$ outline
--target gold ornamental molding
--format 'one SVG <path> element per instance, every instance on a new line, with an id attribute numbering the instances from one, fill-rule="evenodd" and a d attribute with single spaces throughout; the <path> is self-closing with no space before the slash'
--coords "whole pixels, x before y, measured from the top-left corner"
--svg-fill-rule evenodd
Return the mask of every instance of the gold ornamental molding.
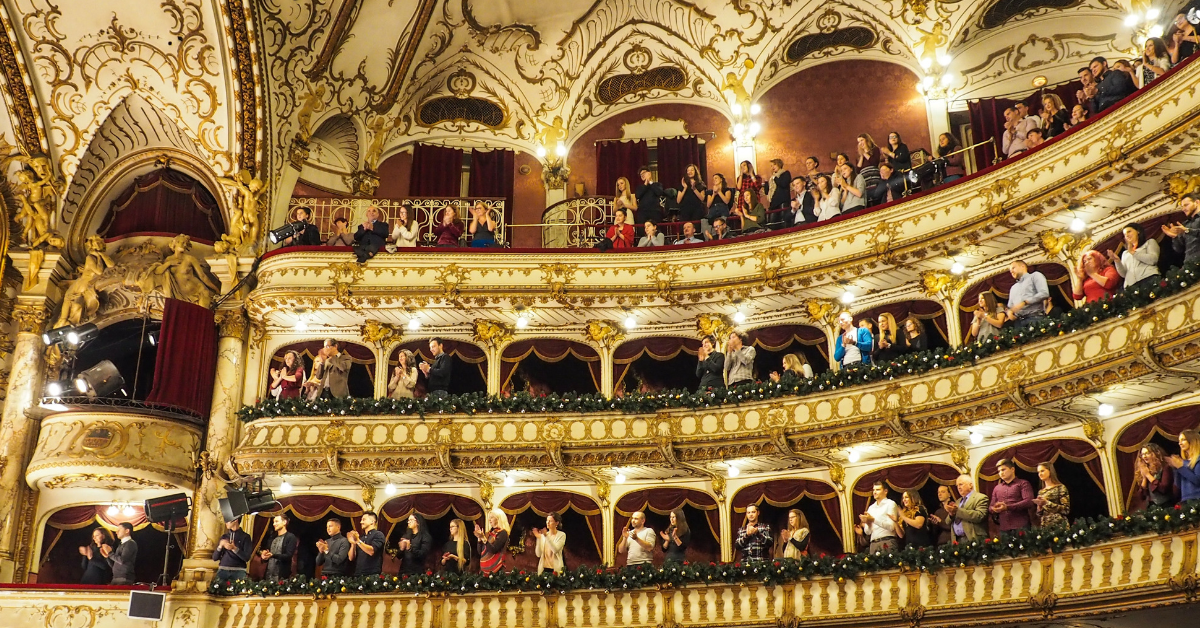
<path id="1" fill-rule="evenodd" d="M 232 52 L 236 69 L 238 90 L 236 94 L 237 101 L 238 135 L 240 147 L 238 162 L 240 169 L 251 172 L 259 171 L 259 153 L 260 149 L 259 130 L 268 126 L 260 123 L 262 111 L 259 101 L 260 88 L 258 59 L 254 55 L 250 27 L 254 11 L 252 2 L 248 15 L 244 0 L 227 0 L 224 5 L 229 21 Z"/>
<path id="2" fill-rule="evenodd" d="M 369 344 L 382 348 L 389 344 L 400 340 L 403 336 L 403 329 L 397 326 L 381 322 L 374 319 L 367 319 L 364 324 L 360 327 L 360 334 L 362 339 Z"/>
<path id="3" fill-rule="evenodd" d="M 7 6 L 0 5 L 0 19 L 4 32 L 0 42 L 0 71 L 3 75 L 5 98 L 16 118 L 16 139 L 24 154 L 46 154 L 49 150 L 41 118 L 36 112 L 40 109 L 33 92 L 24 60 L 15 47 L 16 36 L 8 12 Z"/>
<path id="4" fill-rule="evenodd" d="M 12 318 L 17 324 L 17 329 L 20 334 L 40 334 L 43 330 L 48 316 L 44 305 L 40 304 L 28 305 L 30 304 L 18 304 L 12 312 Z"/>
<path id="5" fill-rule="evenodd" d="M 219 310 L 216 314 L 216 322 L 218 326 L 219 336 L 223 338 L 230 338 L 241 339 L 245 338 L 249 323 L 242 308 L 235 309 L 225 309 Z"/>
<path id="6" fill-rule="evenodd" d="M 513 337 L 513 328 L 506 323 L 482 319 L 474 319 L 474 335 L 473 337 L 476 342 L 493 349 L 510 341 Z"/>
<path id="7" fill-rule="evenodd" d="M 589 341 L 598 346 L 607 349 L 613 349 L 623 341 L 625 336 L 616 323 L 605 320 L 589 320 L 586 324 L 586 334 Z"/>

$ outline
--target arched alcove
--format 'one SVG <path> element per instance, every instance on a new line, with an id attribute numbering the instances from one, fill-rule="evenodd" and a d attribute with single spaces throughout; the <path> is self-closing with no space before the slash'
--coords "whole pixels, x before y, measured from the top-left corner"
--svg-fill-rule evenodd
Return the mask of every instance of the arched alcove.
<path id="1" fill-rule="evenodd" d="M 407 531 L 407 519 L 414 513 L 421 515 L 426 521 L 433 542 L 423 570 L 441 571 L 440 559 L 442 549 L 450 539 L 449 527 L 452 520 L 461 518 L 466 527 L 467 543 L 471 545 L 473 563 L 477 565 L 478 559 L 475 550 L 475 538 L 472 532 L 476 523 L 484 524 L 482 506 L 471 498 L 461 495 L 439 492 L 421 492 L 396 497 L 387 501 L 380 510 L 380 528 L 386 536 L 386 548 L 395 547 Z M 384 573 L 398 573 L 401 567 L 400 557 L 394 557 L 389 554 L 384 557 Z"/>
<path id="2" fill-rule="evenodd" d="M 975 283 L 965 292 L 960 302 L 959 311 L 960 320 L 965 337 L 977 308 L 979 295 L 990 290 L 995 297 L 998 304 L 1006 305 L 1009 292 L 1015 281 L 1009 271 L 1005 269 Z M 1073 308 L 1073 291 L 1066 266 L 1056 263 L 1043 263 L 1029 265 L 1030 272 L 1041 272 L 1046 278 L 1052 301 L 1056 306 L 1068 311 Z"/>
<path id="3" fill-rule="evenodd" d="M 603 526 L 603 516 L 599 505 L 589 496 L 573 492 L 553 490 L 538 490 L 514 494 L 505 498 L 500 507 L 509 516 L 512 529 L 509 539 L 509 547 L 523 546 L 524 550 L 515 554 L 508 567 L 512 569 L 523 569 L 529 572 L 536 572 L 538 563 L 535 550 L 536 538 L 532 532 L 534 528 L 546 529 L 546 516 L 552 512 L 561 516 L 560 530 L 567 534 L 567 543 L 563 551 L 566 569 L 570 570 L 583 565 L 598 565 L 602 564 Z"/>
<path id="4" fill-rule="evenodd" d="M 348 375 L 348 384 L 351 397 L 370 398 L 375 397 L 375 353 L 368 347 L 355 343 L 344 341 L 337 341 L 342 351 L 350 357 L 352 365 Z M 270 360 L 270 370 L 284 367 L 285 354 L 290 351 L 297 351 L 304 363 L 304 374 L 306 378 L 313 374 L 314 359 L 326 342 L 320 339 L 288 344 L 278 348 Z M 263 394 L 264 398 L 271 392 L 264 389 L 270 386 L 270 376 L 263 384 L 264 388 Z"/>
<path id="5" fill-rule="evenodd" d="M 803 357 L 812 368 L 814 375 L 826 371 L 829 367 L 828 345 L 824 330 L 808 325 L 779 325 L 746 331 L 751 340 L 750 345 L 756 348 L 755 365 L 755 379 L 766 380 L 773 371 L 783 372 L 782 360 L 785 355 L 793 353 Z"/>
<path id="6" fill-rule="evenodd" d="M 1018 476 L 1029 481 L 1036 493 L 1041 485 L 1037 476 L 1037 464 L 1047 462 L 1053 464 L 1057 476 L 1067 489 L 1070 496 L 1070 509 L 1068 520 L 1073 521 L 1080 518 L 1105 516 L 1109 514 L 1106 497 L 1101 455 L 1089 441 L 1065 438 L 1028 441 L 990 454 L 979 466 L 977 474 L 979 489 L 989 495 L 1000 479 L 995 466 L 1000 459 L 1010 459 L 1016 464 Z M 1037 516 L 1031 516 L 1032 521 L 1037 525 Z"/>
<path id="7" fill-rule="evenodd" d="M 326 521 L 330 518 L 338 518 L 342 524 L 342 534 L 357 528 L 358 522 L 365 511 L 361 505 L 341 497 L 319 494 L 307 494 L 277 497 L 281 507 L 277 510 L 260 512 L 252 516 L 252 522 L 246 529 L 251 533 L 254 546 L 254 556 L 249 566 L 251 578 L 261 578 L 265 572 L 265 564 L 258 555 L 260 550 L 269 547 L 271 541 L 276 535 L 271 522 L 273 517 L 285 512 L 290 519 L 288 530 L 297 537 L 298 543 L 296 553 L 293 559 L 293 573 L 313 577 L 318 574 L 316 562 L 316 541 L 327 538 Z"/>
<path id="8" fill-rule="evenodd" d="M 163 526 L 147 521 L 142 506 L 130 506 L 130 515 L 122 509 L 109 515 L 110 504 L 90 504 L 63 508 L 52 513 L 42 528 L 41 555 L 37 558 L 38 564 L 36 581 L 40 584 L 78 584 L 84 572 L 79 548 L 90 544 L 93 530 L 98 527 L 104 527 L 115 544 L 115 530 L 120 523 L 127 522 L 134 526 L 132 538 L 139 545 L 135 573 L 137 582 L 152 582 L 158 579 L 163 567 L 168 533 Z M 182 559 L 181 548 L 187 548 L 188 522 L 182 519 L 176 526 L 167 573 L 177 573 Z"/>
<path id="9" fill-rule="evenodd" d="M 720 514 L 715 498 L 710 494 L 699 490 L 673 487 L 663 487 L 630 492 L 619 499 L 614 510 L 614 539 L 619 539 L 634 512 L 643 511 L 646 517 L 646 526 L 652 528 L 656 535 L 656 547 L 654 551 L 656 562 L 661 562 L 661 538 L 658 534 L 668 529 L 671 511 L 677 508 L 683 508 L 691 534 L 691 542 L 687 552 L 688 562 L 718 562 L 721 554 L 720 531 Z M 617 553 L 615 560 L 616 567 L 625 565 L 626 555 Z"/>
<path id="10" fill-rule="evenodd" d="M 504 349 L 501 359 L 501 390 L 514 392 L 527 391 L 533 394 L 593 393 L 600 389 L 601 368 L 599 355 L 594 348 L 583 343 L 567 340 L 539 338 L 514 342 Z"/>
<path id="11" fill-rule="evenodd" d="M 1118 475 L 1124 498 L 1123 503 L 1127 510 L 1141 509 L 1146 505 L 1137 499 L 1135 464 L 1141 448 L 1150 443 L 1156 443 L 1169 454 L 1180 455 L 1178 437 L 1183 430 L 1200 428 L 1200 405 L 1188 405 L 1159 412 L 1145 417 L 1126 427 L 1117 435 L 1115 444 L 1116 450 L 1115 456 Z"/>
<path id="12" fill-rule="evenodd" d="M 908 490 L 916 490 L 929 511 L 933 512 L 940 506 L 937 497 L 937 486 L 942 485 L 953 486 L 960 472 L 952 466 L 939 463 L 910 463 L 890 466 L 872 471 L 860 477 L 854 485 L 852 500 L 854 511 L 851 515 L 854 522 L 858 523 L 858 515 L 865 512 L 872 499 L 872 487 L 875 482 L 883 481 L 889 490 L 888 497 L 899 505 L 901 501 L 901 492 Z"/>
<path id="13" fill-rule="evenodd" d="M 1182 211 L 1173 211 L 1140 222 L 1147 238 L 1156 240 L 1159 246 L 1160 252 L 1158 267 L 1163 272 L 1172 267 L 1179 267 L 1183 265 L 1184 257 L 1182 253 L 1177 253 L 1172 246 L 1173 239 L 1162 232 L 1162 226 L 1178 223 L 1186 222 L 1187 218 Z M 1105 254 L 1109 249 L 1115 252 L 1124 251 L 1124 225 L 1120 225 L 1116 232 L 1091 247 Z"/>
<path id="14" fill-rule="evenodd" d="M 905 318 L 912 316 L 921 321 L 930 349 L 947 347 L 950 345 L 945 310 L 940 303 L 928 300 L 912 300 L 880 306 L 853 314 L 856 322 L 868 319 L 874 324 L 876 342 L 878 339 L 878 319 L 881 314 L 890 314 L 896 321 L 898 330 L 903 330 Z M 896 339 L 900 338 L 899 331 Z"/>
<path id="15" fill-rule="evenodd" d="M 754 483 L 739 489 L 731 501 L 732 529 L 736 531 L 744 525 L 746 509 L 750 505 L 756 505 L 760 512 L 759 521 L 770 525 L 775 538 L 775 556 L 783 556 L 782 538 L 788 522 L 788 511 L 793 508 L 801 511 L 809 523 L 810 537 L 809 555 L 814 556 L 825 554 L 839 554 L 843 552 L 841 506 L 837 491 L 827 483 L 816 480 L 792 479 L 781 479 Z"/>
<path id="16" fill-rule="evenodd" d="M 699 386 L 699 379 L 695 374 L 696 363 L 700 340 L 686 337 L 657 337 L 653 338 L 641 338 L 623 343 L 616 348 L 613 355 L 614 369 L 614 389 L 624 389 L 630 391 L 642 390 L 648 392 L 678 388 L 694 390 Z"/>
<path id="17" fill-rule="evenodd" d="M 443 340 L 443 350 L 452 361 L 452 374 L 449 393 L 458 395 L 473 392 L 487 392 L 487 371 L 486 356 L 482 348 L 467 341 Z M 405 350 L 412 352 L 418 361 L 432 362 L 433 358 L 427 339 L 406 342 L 395 348 L 389 357 L 388 377 L 390 381 L 392 373 L 398 364 L 400 351 Z M 427 378 L 419 372 L 416 396 L 425 396 L 427 389 Z"/>
<path id="18" fill-rule="evenodd" d="M 138 177 L 111 202 L 98 231 L 102 237 L 111 238 L 138 233 L 151 233 L 168 235 L 185 234 L 198 241 L 209 243 L 216 242 L 225 231 L 225 226 L 218 202 L 210 190 L 188 174 L 165 167 Z"/>

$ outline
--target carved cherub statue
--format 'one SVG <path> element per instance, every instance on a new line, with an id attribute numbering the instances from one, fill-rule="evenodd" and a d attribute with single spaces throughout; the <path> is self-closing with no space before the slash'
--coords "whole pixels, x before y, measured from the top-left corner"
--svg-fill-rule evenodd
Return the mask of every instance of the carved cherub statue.
<path id="1" fill-rule="evenodd" d="M 726 91 L 731 93 L 734 97 L 735 102 L 741 106 L 744 111 L 749 111 L 751 98 L 749 93 L 745 87 L 744 82 L 749 73 L 755 66 L 753 60 L 747 59 L 744 63 L 745 69 L 740 77 L 731 71 L 726 74 L 725 83 L 720 87 L 720 91 Z"/>
<path id="2" fill-rule="evenodd" d="M 115 262 L 106 254 L 106 244 L 100 235 L 92 235 L 86 241 L 87 256 L 78 274 L 66 290 L 60 315 L 53 327 L 57 328 L 67 325 L 77 326 L 90 321 L 99 309 L 100 304 L 95 285 L 97 279 L 109 268 L 115 267 Z"/>
<path id="3" fill-rule="evenodd" d="M 543 128 L 535 134 L 534 139 L 536 143 L 545 148 L 548 154 L 554 155 L 558 143 L 565 140 L 568 134 L 564 126 L 564 122 L 561 116 L 555 116 L 551 124 Z"/>
<path id="4" fill-rule="evenodd" d="M 194 257 L 189 254 L 191 247 L 190 237 L 185 234 L 180 234 L 173 239 L 170 245 L 172 253 L 162 261 L 151 266 L 139 277 L 138 283 L 144 295 L 148 295 L 158 288 L 166 298 L 173 298 L 206 307 L 210 307 L 213 295 L 220 290 L 216 281 L 210 277 L 208 270 Z"/>
<path id="5" fill-rule="evenodd" d="M 310 84 L 308 91 L 300 100 L 297 116 L 298 135 L 303 142 L 310 141 L 313 130 L 311 124 L 313 115 L 322 111 L 327 107 L 324 101 L 327 87 L 323 84 L 314 89 Z"/>
<path id="6" fill-rule="evenodd" d="M 51 227 L 60 194 L 60 183 L 54 175 L 51 161 L 45 156 L 30 157 L 22 154 L 15 154 L 0 161 L 0 167 L 5 173 L 12 162 L 20 162 L 24 167 L 15 173 L 16 179 L 14 186 L 15 195 L 22 206 L 15 217 L 22 226 L 22 233 L 25 245 L 32 248 L 45 244 L 55 248 L 61 248 L 66 242 Z"/>
<path id="7" fill-rule="evenodd" d="M 929 31 L 919 28 L 915 29 L 922 34 L 914 45 L 914 51 L 919 51 L 918 58 L 923 58 L 934 59 L 938 48 L 943 46 L 949 43 L 949 38 L 945 33 L 945 27 L 943 23 L 939 21 L 934 23 Z"/>
<path id="8" fill-rule="evenodd" d="M 364 166 L 368 169 L 374 171 L 378 166 L 386 142 L 394 126 L 394 121 L 383 116 L 379 116 L 370 121 L 367 126 L 372 132 L 372 137 L 364 156 Z"/>
<path id="9" fill-rule="evenodd" d="M 238 195 L 237 203 L 234 205 L 228 231 L 214 247 L 217 253 L 224 253 L 235 250 L 245 244 L 253 244 L 257 242 L 260 228 L 260 198 L 264 195 L 266 190 L 264 181 L 251 175 L 249 171 L 243 170 L 234 178 L 218 177 L 218 182 L 227 187 L 233 188 Z"/>

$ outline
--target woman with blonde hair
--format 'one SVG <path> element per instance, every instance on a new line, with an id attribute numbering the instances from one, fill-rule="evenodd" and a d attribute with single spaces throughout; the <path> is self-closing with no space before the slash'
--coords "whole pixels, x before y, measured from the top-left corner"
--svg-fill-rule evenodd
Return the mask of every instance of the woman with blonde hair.
<path id="1" fill-rule="evenodd" d="M 810 379 L 814 376 L 812 368 L 803 354 L 791 353 L 785 355 L 782 360 L 784 373 L 791 373 L 800 379 Z M 772 382 L 779 382 L 781 378 L 781 374 L 776 371 L 770 372 L 770 378 Z"/>
<path id="2" fill-rule="evenodd" d="M 502 571 L 504 567 L 504 559 L 508 543 L 511 524 L 503 510 L 495 508 L 487 513 L 488 530 L 485 532 L 477 522 L 474 532 L 479 543 L 480 555 L 480 572 L 487 574 Z"/>
<path id="3" fill-rule="evenodd" d="M 1200 454 L 1200 434 L 1194 429 L 1182 430 L 1178 439 L 1182 455 L 1172 455 L 1167 458 L 1167 462 L 1176 469 L 1176 476 L 1180 492 L 1180 501 L 1187 501 L 1200 498 Z"/>
<path id="4" fill-rule="evenodd" d="M 878 340 L 872 356 L 872 364 L 885 364 L 897 358 L 902 352 L 902 342 L 898 342 L 897 335 L 899 330 L 894 316 L 888 312 L 884 312 L 877 317 L 878 327 Z"/>
<path id="5" fill-rule="evenodd" d="M 452 520 L 449 527 L 450 537 L 443 547 L 443 551 L 440 561 L 442 572 L 451 573 L 464 573 L 469 569 L 472 557 L 472 550 L 467 538 L 466 526 L 463 520 L 457 518 Z"/>
<path id="6" fill-rule="evenodd" d="M 1067 516 L 1070 510 L 1070 501 L 1069 494 L 1065 486 L 1058 480 L 1057 475 L 1052 463 L 1048 462 L 1043 462 L 1038 464 L 1037 470 L 1038 476 L 1041 481 L 1041 487 L 1036 497 L 1033 501 L 1036 505 L 1041 527 L 1050 528 L 1068 525 Z"/>
<path id="7" fill-rule="evenodd" d="M 637 207 L 637 202 L 628 179 L 625 177 L 619 177 L 616 183 L 613 210 L 624 209 L 626 218 L 625 223 L 635 227 L 635 214 Z"/>
<path id="8" fill-rule="evenodd" d="M 781 544 L 783 548 L 783 558 L 797 559 L 808 554 L 808 548 L 810 540 L 810 533 L 809 524 L 804 513 L 798 509 L 789 509 L 787 528 L 783 533 Z"/>
<path id="9" fill-rule="evenodd" d="M 1064 132 L 1070 124 L 1070 114 L 1060 97 L 1053 93 L 1047 93 L 1042 96 L 1043 131 L 1045 139 L 1049 139 Z"/>
<path id="10" fill-rule="evenodd" d="M 388 384 L 389 398 L 396 399 L 413 398 L 418 376 L 414 355 L 411 351 L 406 349 L 400 351 L 397 359 L 398 363 Z"/>

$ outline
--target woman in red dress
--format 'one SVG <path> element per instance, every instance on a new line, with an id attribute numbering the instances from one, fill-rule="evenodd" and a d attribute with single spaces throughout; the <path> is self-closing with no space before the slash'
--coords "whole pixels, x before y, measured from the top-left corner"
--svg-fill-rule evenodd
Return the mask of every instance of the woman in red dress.
<path id="1" fill-rule="evenodd" d="M 484 575 L 504 570 L 504 555 L 507 550 L 509 531 L 509 523 L 506 514 L 500 508 L 495 508 L 488 513 L 487 518 L 488 530 L 486 534 L 482 527 L 476 524 L 474 533 L 479 542 L 480 554 L 480 570 Z"/>
<path id="2" fill-rule="evenodd" d="M 271 369 L 272 382 L 271 389 L 279 388 L 280 392 L 278 396 L 280 399 L 295 398 L 300 396 L 300 389 L 305 379 L 304 364 L 298 353 L 289 350 L 284 357 L 284 366 L 280 369 Z"/>

